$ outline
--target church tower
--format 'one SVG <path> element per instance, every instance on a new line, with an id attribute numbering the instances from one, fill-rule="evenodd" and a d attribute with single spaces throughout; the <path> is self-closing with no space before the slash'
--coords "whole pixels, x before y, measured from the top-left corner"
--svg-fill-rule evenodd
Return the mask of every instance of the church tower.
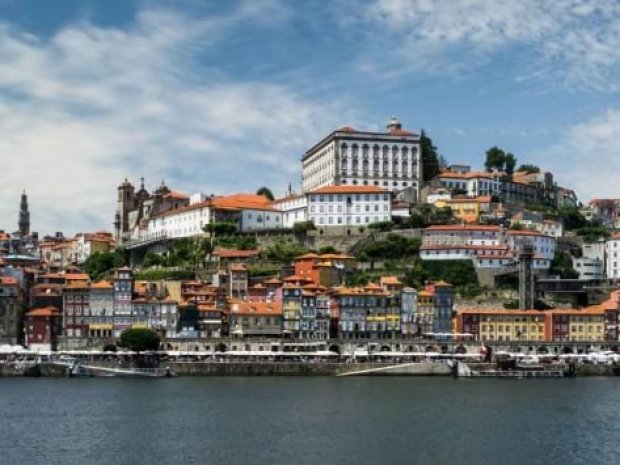
<path id="1" fill-rule="evenodd" d="M 18 229 L 22 237 L 28 236 L 30 232 L 30 215 L 28 207 L 28 201 L 27 196 L 25 191 L 23 191 L 21 197 L 19 216 L 18 225 Z"/>
<path id="2" fill-rule="evenodd" d="M 116 238 L 119 243 L 122 241 L 123 234 L 129 230 L 129 212 L 135 209 L 135 188 L 126 178 L 118 187 L 118 191 L 117 210 L 115 215 L 114 226 L 115 226 Z"/>

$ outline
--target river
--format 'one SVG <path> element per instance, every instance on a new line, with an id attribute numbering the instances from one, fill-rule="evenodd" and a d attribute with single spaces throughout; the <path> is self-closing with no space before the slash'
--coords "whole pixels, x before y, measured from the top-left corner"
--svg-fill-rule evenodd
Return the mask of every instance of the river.
<path id="1" fill-rule="evenodd" d="M 407 464 L 442 465 L 447 464 L 540 465 L 607 464 L 620 463 L 619 378 L 593 378 L 550 380 L 495 380 L 435 378 L 292 378 L 283 378 L 67 379 L 0 379 L 0 464 L 5 465 L 190 465 L 199 464 L 256 465 L 349 464 L 356 465 Z"/>

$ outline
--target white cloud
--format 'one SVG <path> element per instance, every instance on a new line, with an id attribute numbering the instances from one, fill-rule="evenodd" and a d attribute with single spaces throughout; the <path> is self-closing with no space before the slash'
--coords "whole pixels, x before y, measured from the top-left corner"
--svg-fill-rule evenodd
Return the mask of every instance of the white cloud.
<path id="1" fill-rule="evenodd" d="M 620 2 L 614 0 L 376 0 L 366 9 L 366 18 L 381 25 L 378 35 L 382 35 L 385 42 L 391 40 L 393 50 L 413 68 L 424 72 L 457 74 L 486 63 L 493 57 L 512 52 L 519 46 L 519 51 L 502 64 L 519 80 L 534 80 L 575 89 L 606 91 L 618 91 L 620 87 L 617 83 L 620 76 Z M 388 39 L 384 36 L 387 29 L 391 34 Z"/>
<path id="2" fill-rule="evenodd" d="M 589 120 L 567 128 L 560 142 L 546 149 L 534 154 L 530 159 L 541 160 L 541 164 L 552 168 L 556 175 L 556 179 L 564 186 L 572 188 L 577 192 L 580 199 L 585 202 L 594 197 L 607 197 L 616 198 L 620 197 L 620 189 L 618 185 L 618 174 L 620 170 L 620 109 L 615 107 Z"/>
<path id="3" fill-rule="evenodd" d="M 112 228 L 116 185 L 126 174 L 135 180 L 142 174 L 151 188 L 163 178 L 176 190 L 217 192 L 250 191 L 266 183 L 281 192 L 289 181 L 299 182 L 300 154 L 317 136 L 334 127 L 343 116 L 333 105 L 315 104 L 284 85 L 238 81 L 197 63 L 195 56 L 209 47 L 220 45 L 235 27 L 268 27 L 285 18 L 288 11 L 278 2 L 263 3 L 259 10 L 253 2 L 247 2 L 225 16 L 199 20 L 168 11 L 152 10 L 140 12 L 132 26 L 122 29 L 98 26 L 86 21 L 65 27 L 47 40 L 3 24 L 0 28 L 0 162 L 3 170 L 0 186 L 0 227 L 15 230 L 20 191 L 25 188 L 30 196 L 33 228 L 43 233 L 61 229 L 69 233 L 91 228 Z"/>

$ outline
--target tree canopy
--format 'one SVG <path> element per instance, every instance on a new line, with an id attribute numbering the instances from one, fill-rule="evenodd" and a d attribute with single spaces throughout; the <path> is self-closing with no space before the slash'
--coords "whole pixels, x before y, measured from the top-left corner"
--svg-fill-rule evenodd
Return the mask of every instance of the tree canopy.
<path id="1" fill-rule="evenodd" d="M 312 230 L 316 230 L 316 227 L 313 221 L 309 220 L 307 221 L 295 222 L 293 226 L 293 232 L 297 234 L 304 234 Z"/>
<path id="2" fill-rule="evenodd" d="M 582 215 L 577 207 L 566 207 L 559 210 L 559 213 L 563 221 L 566 230 L 572 230 L 582 228 L 588 226 L 588 222 L 584 216 Z"/>
<path id="3" fill-rule="evenodd" d="M 394 227 L 394 222 L 390 221 L 382 221 L 378 222 L 375 222 L 368 225 L 368 228 L 371 229 L 383 232 L 390 231 L 395 228 Z"/>
<path id="4" fill-rule="evenodd" d="M 438 175 L 440 171 L 440 160 L 437 149 L 430 137 L 422 129 L 420 138 L 421 152 L 422 174 L 423 181 L 427 181 L 432 179 Z M 441 161 L 445 163 L 445 159 Z"/>
<path id="5" fill-rule="evenodd" d="M 489 173 L 495 169 L 501 171 L 505 171 L 507 176 L 511 178 L 514 172 L 517 161 L 517 159 L 511 152 L 507 152 L 496 146 L 492 147 L 486 151 L 485 168 Z"/>
<path id="6" fill-rule="evenodd" d="M 307 252 L 306 248 L 297 242 L 291 241 L 281 240 L 268 246 L 264 254 L 267 259 L 270 260 L 282 262 L 291 262 L 294 258 Z"/>
<path id="7" fill-rule="evenodd" d="M 159 349 L 161 338 L 155 331 L 147 328 L 133 328 L 122 331 L 118 345 L 135 352 L 150 351 L 155 351 Z"/>
<path id="8" fill-rule="evenodd" d="M 373 241 L 368 243 L 358 250 L 356 254 L 357 258 L 362 261 L 372 260 L 372 261 L 404 258 L 418 256 L 421 244 L 421 240 L 417 238 L 407 238 L 390 232 L 385 239 Z"/>
<path id="9" fill-rule="evenodd" d="M 579 273 L 574 270 L 572 262 L 570 255 L 562 251 L 556 250 L 551 265 L 550 270 L 550 274 L 555 274 L 559 275 L 563 279 L 575 279 L 579 277 Z"/>
<path id="10" fill-rule="evenodd" d="M 84 270 L 94 280 L 100 279 L 107 273 L 117 268 L 129 265 L 129 254 L 124 248 L 118 247 L 114 251 L 106 252 L 96 252 L 88 257 L 84 264 Z"/>
<path id="11" fill-rule="evenodd" d="M 272 201 L 275 199 L 275 198 L 272 192 L 268 187 L 264 186 L 260 188 L 259 188 L 256 193 L 257 195 L 261 195 Z"/>

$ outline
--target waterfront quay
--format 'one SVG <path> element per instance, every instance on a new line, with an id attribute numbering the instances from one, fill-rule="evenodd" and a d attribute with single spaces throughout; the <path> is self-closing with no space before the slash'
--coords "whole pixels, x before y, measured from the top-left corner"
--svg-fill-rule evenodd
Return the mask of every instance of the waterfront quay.
<path id="1" fill-rule="evenodd" d="M 461 363 L 478 370 L 496 369 L 507 357 L 543 368 L 550 368 L 567 373 L 571 364 L 576 366 L 575 375 L 580 376 L 586 375 L 609 376 L 617 374 L 620 358 L 617 352 L 618 347 L 610 343 L 577 342 L 549 343 L 523 341 L 483 344 L 474 341 L 434 340 L 430 339 L 324 340 L 257 339 L 259 340 L 221 339 L 181 339 L 164 341 L 165 350 L 155 352 L 103 351 L 96 348 L 50 352 L 24 351 L 0 355 L 1 372 L 3 376 L 63 376 L 68 374 L 68 369 L 79 364 L 86 372 L 97 377 L 102 369 L 113 375 L 114 369 L 126 374 L 127 370 L 152 370 L 167 371 L 179 376 L 339 376 L 352 375 L 447 376 L 454 375 L 454 363 Z"/>
<path id="2" fill-rule="evenodd" d="M 344 338 L 324 339 L 242 338 L 232 337 L 228 338 L 171 338 L 162 340 L 162 348 L 168 352 L 200 356 L 233 353 L 237 355 L 258 355 L 262 352 L 283 353 L 296 353 L 300 354 L 327 351 L 342 358 L 349 358 L 367 350 L 368 354 L 411 353 L 422 354 L 429 353 L 478 355 L 482 346 L 490 348 L 492 352 L 504 351 L 513 353 L 534 354 L 586 354 L 591 352 L 616 351 L 620 349 L 620 343 L 613 341 L 571 341 L 551 342 L 522 340 L 518 341 L 487 341 L 481 342 L 473 340 L 469 337 L 423 338 L 378 338 L 358 339 Z M 60 341 L 60 351 L 83 350 L 98 350 L 115 340 L 62 337 Z"/>

